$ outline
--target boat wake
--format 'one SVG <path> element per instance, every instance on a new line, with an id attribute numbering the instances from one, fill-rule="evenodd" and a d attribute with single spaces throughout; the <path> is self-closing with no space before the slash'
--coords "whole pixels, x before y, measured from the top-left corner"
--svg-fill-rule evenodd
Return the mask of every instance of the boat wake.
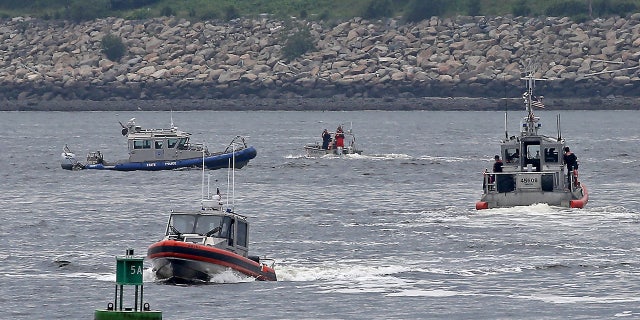
<path id="1" fill-rule="evenodd" d="M 429 161 L 433 163 L 451 163 L 466 162 L 470 160 L 485 160 L 483 159 L 478 159 L 459 157 L 452 157 L 434 156 L 424 155 L 417 158 L 419 160 L 425 160 Z"/>
<path id="2" fill-rule="evenodd" d="M 405 160 L 415 159 L 411 156 L 406 154 L 399 154 L 392 153 L 388 154 L 365 154 L 367 155 L 359 154 L 351 154 L 337 155 L 329 154 L 317 157 L 305 155 L 305 154 L 292 155 L 292 153 L 284 157 L 287 159 L 344 159 L 367 160 L 398 160 L 396 159 Z"/>
<path id="3" fill-rule="evenodd" d="M 546 294 L 540 294 L 536 295 L 531 295 L 513 296 L 513 298 L 539 301 L 547 303 L 558 304 L 574 304 L 578 303 L 603 304 L 616 304 L 640 301 L 640 298 L 636 297 L 630 297 L 625 294 L 615 294 L 611 296 L 602 297 L 596 296 L 569 296 Z M 617 317 L 632 316 L 631 311 L 623 311 L 615 316 Z"/>
<path id="4" fill-rule="evenodd" d="M 257 280 L 253 277 L 249 276 L 245 276 L 236 272 L 233 272 L 230 268 L 224 271 L 214 275 L 211 278 L 208 282 L 203 282 L 201 283 L 197 282 L 185 284 L 181 283 L 168 283 L 179 285 L 196 285 L 219 284 L 227 284 L 242 283 L 253 282 Z M 150 267 L 146 269 L 145 268 L 143 276 L 144 282 L 148 282 L 165 283 L 165 281 L 156 277 L 151 267 Z M 105 281 L 115 281 L 115 276 L 109 277 L 98 279 Z"/>
<path id="5" fill-rule="evenodd" d="M 24 278 L 31 278 L 35 277 L 44 278 L 58 277 L 91 279 L 103 282 L 116 282 L 116 273 L 102 273 L 80 272 L 74 272 L 74 273 L 50 275 L 52 274 L 39 274 L 30 276 Z M 252 282 L 256 281 L 255 278 L 248 276 L 244 276 L 229 269 L 225 271 L 215 275 L 211 278 L 209 282 L 202 284 L 218 284 L 241 283 Z M 143 282 L 148 283 L 162 283 L 163 281 L 158 279 L 153 272 L 152 267 L 149 267 L 143 270 Z M 8 277 L 13 277 L 9 273 L 4 275 Z"/>
<path id="6" fill-rule="evenodd" d="M 305 282 L 312 281 L 346 281 L 350 282 L 357 281 L 371 281 L 377 279 L 385 278 L 391 275 L 411 270 L 406 267 L 397 265 L 379 266 L 357 265 L 342 263 L 336 263 L 334 264 L 320 264 L 311 266 L 301 265 L 293 265 L 281 264 L 277 265 L 279 281 Z"/>
<path id="7" fill-rule="evenodd" d="M 290 154 L 286 156 L 285 155 L 285 159 L 304 159 L 309 157 L 303 154 L 298 154 L 296 155 Z"/>
<path id="8" fill-rule="evenodd" d="M 556 213 L 564 208 L 557 207 L 542 203 L 538 203 L 527 206 L 523 206 L 502 208 L 492 208 L 487 211 L 493 213 L 501 215 L 501 214 L 510 215 L 515 213 L 519 215 L 524 214 L 532 215 L 541 214 L 546 215 L 552 213 Z"/>
<path id="9" fill-rule="evenodd" d="M 249 276 L 245 276 L 241 274 L 233 272 L 231 269 L 227 269 L 227 270 L 221 273 L 215 275 L 209 280 L 208 284 L 219 284 L 238 283 L 253 282 L 257 280 L 253 277 Z"/>

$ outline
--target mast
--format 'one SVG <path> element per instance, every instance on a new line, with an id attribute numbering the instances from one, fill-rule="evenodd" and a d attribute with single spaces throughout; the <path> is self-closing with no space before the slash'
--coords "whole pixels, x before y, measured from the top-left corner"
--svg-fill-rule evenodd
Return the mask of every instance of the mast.
<path id="1" fill-rule="evenodd" d="M 505 91 L 504 93 L 505 109 L 504 130 L 505 128 L 505 141 L 507 141 L 509 139 L 507 126 L 507 118 L 508 109 L 507 92 L 506 79 L 506 75 L 504 75 L 503 79 L 503 83 Z"/>
<path id="2" fill-rule="evenodd" d="M 508 140 L 509 136 L 508 138 L 507 123 L 507 113 L 505 110 L 504 120 L 505 136 L 505 141 Z"/>
<path id="3" fill-rule="evenodd" d="M 533 90 L 535 86 L 535 81 L 541 81 L 546 79 L 535 79 L 533 71 L 529 71 L 527 75 L 523 80 L 526 80 L 527 84 L 527 91 L 523 94 L 523 98 L 527 113 L 527 116 L 524 120 L 524 125 L 522 129 L 522 133 L 526 135 L 537 135 L 537 132 L 540 125 L 538 124 L 539 118 L 534 115 L 532 108 L 535 100 L 536 106 L 542 107 L 542 103 L 539 101 L 542 97 L 538 98 L 533 95 Z"/>
<path id="4" fill-rule="evenodd" d="M 558 114 L 557 117 L 557 141 L 561 141 L 562 139 L 560 121 L 560 114 Z"/>

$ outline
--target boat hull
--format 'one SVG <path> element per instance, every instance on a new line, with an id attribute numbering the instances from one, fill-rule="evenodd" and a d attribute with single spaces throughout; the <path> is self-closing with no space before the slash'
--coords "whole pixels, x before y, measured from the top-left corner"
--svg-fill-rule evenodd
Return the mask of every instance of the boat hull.
<path id="1" fill-rule="evenodd" d="M 127 162 L 112 164 L 107 163 L 87 164 L 81 165 L 75 164 L 68 158 L 63 158 L 61 167 L 68 170 L 79 169 L 109 170 L 126 171 L 133 171 L 140 170 L 149 171 L 170 170 L 182 168 L 198 167 L 202 167 L 203 161 L 202 157 L 185 159 L 137 162 Z M 247 148 L 233 152 L 212 155 L 204 158 L 204 163 L 206 168 L 211 170 L 228 168 L 230 161 L 235 160 L 235 168 L 242 168 L 252 159 L 256 157 L 258 151 L 253 147 L 247 147 Z"/>
<path id="2" fill-rule="evenodd" d="M 588 193 L 585 185 L 572 191 L 564 191 L 560 190 L 556 191 L 527 191 L 517 190 L 512 192 L 496 193 L 488 193 L 483 195 L 480 201 L 476 203 L 476 210 L 496 208 L 522 206 L 526 206 L 540 203 L 544 203 L 552 206 L 556 206 L 576 208 L 582 208 L 588 203 Z"/>
<path id="3" fill-rule="evenodd" d="M 304 148 L 307 156 L 312 157 L 319 157 L 327 155 L 341 155 L 356 154 L 360 154 L 363 152 L 360 150 L 358 150 L 351 147 L 345 147 L 341 149 L 323 149 L 318 146 L 313 145 L 311 146 L 305 146 Z"/>
<path id="4" fill-rule="evenodd" d="M 215 275 L 230 269 L 238 273 L 264 281 L 276 281 L 277 277 L 274 269 L 264 264 L 223 249 L 193 243 L 171 240 L 162 240 L 149 247 L 147 257 L 152 262 L 154 275 L 160 280 L 181 283 L 192 283 L 207 282 Z"/>

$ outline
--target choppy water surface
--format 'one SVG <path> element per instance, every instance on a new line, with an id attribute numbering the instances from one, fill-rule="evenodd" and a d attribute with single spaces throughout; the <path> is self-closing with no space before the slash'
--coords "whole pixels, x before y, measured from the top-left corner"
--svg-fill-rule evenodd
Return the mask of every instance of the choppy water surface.
<path id="1" fill-rule="evenodd" d="M 640 274 L 638 257 L 640 176 L 638 111 L 562 111 L 562 133 L 581 161 L 581 177 L 592 195 L 588 207 L 582 210 L 538 205 L 478 212 L 473 208 L 481 192 L 481 171 L 490 165 L 504 131 L 502 113 L 494 112 L 173 112 L 173 122 L 182 129 L 193 133 L 193 142 L 205 142 L 211 150 L 222 150 L 236 134 L 247 135 L 259 156 L 235 174 L 235 210 L 250 217 L 251 254 L 275 258 L 279 282 L 259 282 L 226 274 L 215 279 L 211 285 L 179 286 L 157 284 L 147 269 L 144 300 L 168 319 L 230 319 L 243 318 L 284 319 L 539 318 L 640 318 Z M 170 112 L 4 112 L 0 113 L 2 222 L 0 228 L 0 304 L 7 319 L 87 319 L 113 299 L 115 258 L 130 247 L 143 256 L 148 246 L 161 238 L 170 210 L 197 208 L 201 192 L 201 172 L 197 170 L 158 172 L 65 171 L 59 167 L 60 152 L 66 143 L 80 156 L 99 148 L 109 161 L 126 157 L 126 148 L 118 122 L 134 117 L 145 127 L 168 127 Z M 352 125 L 364 155 L 310 159 L 303 156 L 302 145 L 319 141 L 322 129 L 334 130 L 338 124 Z M 555 135 L 555 112 L 541 112 L 544 133 Z M 209 171 L 215 184 L 226 190 L 227 171 Z M 510 134 L 515 134 L 522 113 L 509 113 Z"/>

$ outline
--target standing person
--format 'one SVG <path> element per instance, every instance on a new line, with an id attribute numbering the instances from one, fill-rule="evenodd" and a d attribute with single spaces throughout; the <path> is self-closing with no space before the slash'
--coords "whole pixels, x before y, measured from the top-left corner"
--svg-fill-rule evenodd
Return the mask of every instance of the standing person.
<path id="1" fill-rule="evenodd" d="M 499 155 L 495 155 L 494 160 L 495 158 L 495 161 L 493 165 L 493 172 L 495 173 L 499 173 L 503 172 L 503 163 L 500 159 L 500 157 Z M 490 175 L 489 180 L 490 183 L 494 183 L 496 180 L 496 175 Z"/>
<path id="2" fill-rule="evenodd" d="M 495 158 L 495 161 L 493 165 L 493 172 L 503 172 L 503 163 L 500 159 L 500 157 L 499 155 L 495 155 L 494 160 Z"/>
<path id="3" fill-rule="evenodd" d="M 336 146 L 336 148 L 343 148 L 344 146 L 344 138 L 345 138 L 343 130 L 341 126 L 338 126 L 338 127 L 335 134 Z"/>
<path id="4" fill-rule="evenodd" d="M 323 142 L 322 145 L 322 149 L 326 150 L 329 149 L 329 144 L 331 141 L 331 135 L 326 128 L 323 132 L 322 135 Z"/>
<path id="5" fill-rule="evenodd" d="M 571 181 L 571 177 L 573 170 L 574 170 L 578 169 L 577 156 L 572 152 L 571 152 L 569 147 L 565 147 L 564 150 L 564 154 L 563 158 L 567 168 L 567 176 L 568 182 L 570 185 Z"/>

